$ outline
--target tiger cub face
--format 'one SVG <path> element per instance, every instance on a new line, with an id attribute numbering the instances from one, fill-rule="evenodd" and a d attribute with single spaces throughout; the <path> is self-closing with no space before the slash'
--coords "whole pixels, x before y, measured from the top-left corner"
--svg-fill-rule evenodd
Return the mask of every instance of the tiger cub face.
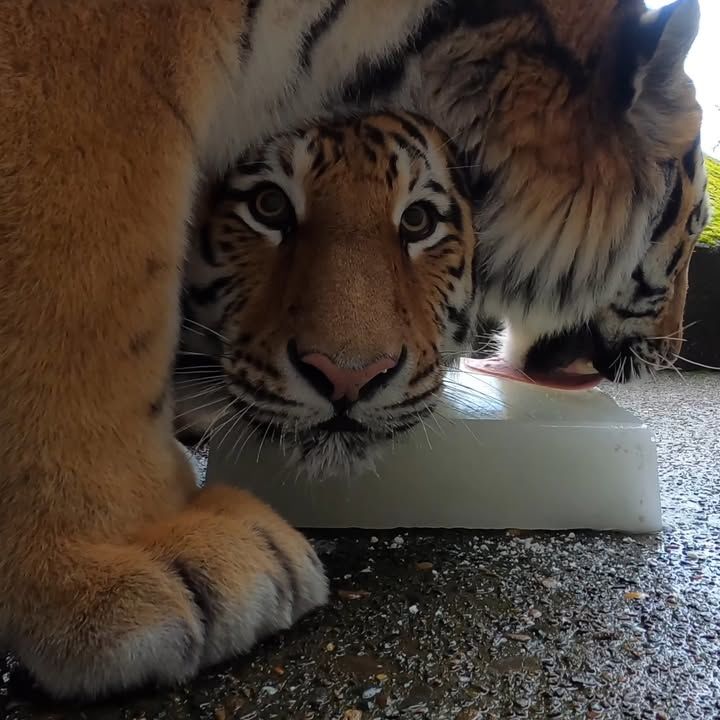
<path id="1" fill-rule="evenodd" d="M 195 434 L 235 423 L 249 434 L 293 447 L 299 464 L 313 474 L 337 473 L 371 461 L 374 448 L 419 423 L 436 403 L 448 358 L 466 345 L 478 303 L 473 270 L 475 243 L 470 203 L 449 137 L 425 121 L 411 115 L 383 113 L 327 124 L 275 138 L 237 163 L 212 199 L 206 223 L 193 244 L 186 277 L 185 320 L 181 366 L 177 371 L 178 427 L 189 426 Z M 195 353 L 211 354 L 218 359 L 218 368 L 190 368 Z"/>

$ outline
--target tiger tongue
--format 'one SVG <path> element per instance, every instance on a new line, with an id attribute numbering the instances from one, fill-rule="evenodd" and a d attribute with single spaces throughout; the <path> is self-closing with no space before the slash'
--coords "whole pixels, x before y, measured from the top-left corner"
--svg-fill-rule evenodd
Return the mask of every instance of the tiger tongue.
<path id="1" fill-rule="evenodd" d="M 568 390 L 581 390 L 590 389 L 598 385 L 603 377 L 592 369 L 589 373 L 589 363 L 575 362 L 567 367 L 554 372 L 538 373 L 529 373 L 518 370 L 499 358 L 489 358 L 485 359 L 464 359 L 464 364 L 468 368 L 484 374 L 557 389 Z"/>

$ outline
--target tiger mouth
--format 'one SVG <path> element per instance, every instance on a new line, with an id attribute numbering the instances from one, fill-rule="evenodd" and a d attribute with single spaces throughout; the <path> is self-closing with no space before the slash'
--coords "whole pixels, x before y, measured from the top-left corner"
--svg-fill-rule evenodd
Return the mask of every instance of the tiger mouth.
<path id="1" fill-rule="evenodd" d="M 295 450 L 292 456 L 292 463 L 298 473 L 314 479 L 328 479 L 340 477 L 352 478 L 360 476 L 364 471 L 376 472 L 376 462 L 383 454 L 388 444 L 395 438 L 404 434 L 413 426 L 409 423 L 390 431 L 378 431 L 348 417 L 339 416 L 302 431 L 294 442 Z"/>
<path id="2" fill-rule="evenodd" d="M 573 329 L 549 338 L 542 338 L 531 348 L 521 369 L 512 368 L 506 363 L 492 359 L 484 362 L 484 366 L 475 365 L 476 369 L 503 377 L 523 380 L 555 389 L 580 390 L 596 387 L 604 380 L 615 382 L 629 382 L 642 375 L 644 367 L 654 363 L 645 357 L 646 353 L 643 349 L 643 337 L 627 337 L 618 342 L 609 342 L 593 322 L 581 328 Z"/>
<path id="3" fill-rule="evenodd" d="M 279 443 L 284 434 L 286 442 L 307 448 L 314 447 L 319 449 L 330 440 L 344 444 L 348 447 L 357 447 L 383 443 L 405 434 L 420 422 L 420 418 L 404 419 L 383 429 L 376 428 L 343 414 L 337 415 L 319 423 L 291 430 L 287 429 L 285 418 L 247 418 L 246 424 L 252 426 L 259 437 L 267 437 L 271 443 Z M 418 415 L 425 415 L 424 411 Z"/>
<path id="4" fill-rule="evenodd" d="M 371 429 L 366 425 L 361 422 L 343 414 L 344 415 L 337 415 L 332 418 L 319 424 L 314 427 L 315 431 L 321 433 L 347 433 L 372 435 Z"/>

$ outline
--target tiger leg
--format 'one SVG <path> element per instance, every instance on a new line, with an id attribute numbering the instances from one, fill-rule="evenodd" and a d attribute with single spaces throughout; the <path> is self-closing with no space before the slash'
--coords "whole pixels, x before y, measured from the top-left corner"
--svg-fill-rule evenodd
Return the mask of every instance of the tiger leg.
<path id="1" fill-rule="evenodd" d="M 59 4 L 0 0 L 0 349 L 0 642 L 23 660 L 44 687 L 57 695 L 87 697 L 134 686 L 146 680 L 175 681 L 189 677 L 203 664 L 243 649 L 264 633 L 281 628 L 325 597 L 325 580 L 306 541 L 263 506 L 232 492 L 200 493 L 172 434 L 172 405 L 166 393 L 177 334 L 178 298 L 187 219 L 210 113 L 226 80 L 219 59 L 235 57 L 227 47 L 224 56 L 212 43 L 239 37 L 235 27 L 216 28 L 219 15 L 208 13 L 204 3 L 113 3 L 73 0 Z M 243 4 L 226 3 L 230 15 Z"/>
<path id="2" fill-rule="evenodd" d="M 326 600 L 327 588 L 321 564 L 307 541 L 262 503 L 247 494 L 227 488 L 216 487 L 199 492 L 184 510 L 149 525 L 124 544 L 73 540 L 45 543 L 42 561 L 34 552 L 26 553 L 34 567 L 21 566 L 13 581 L 14 611 L 10 639 L 19 657 L 46 690 L 58 697 L 91 697 L 151 682 L 174 683 L 189 679 L 202 667 L 248 650 L 260 637 L 287 628 L 302 615 Z"/>

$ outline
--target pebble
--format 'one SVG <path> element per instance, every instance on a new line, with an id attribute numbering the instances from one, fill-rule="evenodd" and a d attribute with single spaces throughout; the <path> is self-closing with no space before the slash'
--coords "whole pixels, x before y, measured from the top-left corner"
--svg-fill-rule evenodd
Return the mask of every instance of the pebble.
<path id="1" fill-rule="evenodd" d="M 543 586 L 549 589 L 558 589 L 561 585 L 560 581 L 556 578 L 551 577 L 547 577 L 540 580 Z"/>

